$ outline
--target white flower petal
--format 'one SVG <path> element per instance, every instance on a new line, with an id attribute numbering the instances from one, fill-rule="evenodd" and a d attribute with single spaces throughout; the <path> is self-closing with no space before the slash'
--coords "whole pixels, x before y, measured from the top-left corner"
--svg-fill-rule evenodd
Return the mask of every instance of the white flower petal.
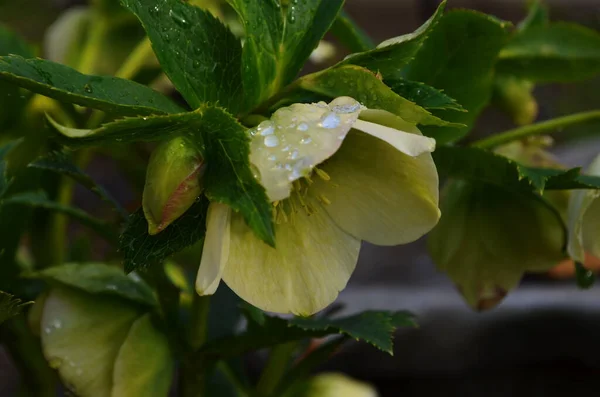
<path id="1" fill-rule="evenodd" d="M 231 210 L 229 206 L 216 202 L 212 202 L 209 207 L 207 217 L 207 229 L 203 249 L 202 257 L 196 280 L 196 290 L 199 295 L 212 295 L 216 290 L 220 282 L 223 271 L 227 263 L 230 249 L 230 236 Z"/>
<path id="2" fill-rule="evenodd" d="M 222 277 L 229 287 L 243 299 L 263 310 L 281 313 L 292 313 L 300 315 L 310 315 L 324 308 L 335 300 L 338 294 L 345 286 L 355 267 L 360 247 L 360 241 L 342 231 L 329 217 L 322 209 L 309 216 L 302 210 L 294 214 L 294 221 L 277 225 L 276 242 L 276 250 L 255 237 L 240 215 L 233 215 L 231 234 L 231 249 L 228 264 Z"/>
<path id="3" fill-rule="evenodd" d="M 357 129 L 386 142 L 401 152 L 410 156 L 415 157 L 425 153 L 430 153 L 434 151 L 436 142 L 431 138 L 406 132 L 392 128 L 362 120 L 357 120 L 354 125 L 353 128 Z"/>
<path id="4" fill-rule="evenodd" d="M 296 104 L 277 110 L 273 115 L 271 120 L 265 121 L 250 131 L 251 137 L 251 147 L 250 162 L 254 165 L 257 177 L 265 188 L 270 201 L 277 201 L 287 198 L 290 194 L 292 182 L 309 174 L 313 168 L 334 154 L 340 147 L 346 135 L 356 120 L 362 108 L 358 102 L 348 97 L 341 97 L 332 101 L 329 105 L 323 102 L 316 104 Z"/>
<path id="5" fill-rule="evenodd" d="M 321 167 L 332 178 L 328 182 L 316 177 L 309 190 L 314 195 L 325 197 L 330 204 L 325 206 L 326 210 L 340 227 L 357 238 L 379 245 L 394 245 L 412 242 L 431 230 L 438 222 L 440 215 L 438 206 L 439 186 L 437 170 L 430 154 L 426 152 L 416 157 L 409 156 L 397 150 L 386 142 L 355 130 L 347 136 L 339 152 Z M 418 129 L 393 115 L 394 126 L 417 133 Z"/>

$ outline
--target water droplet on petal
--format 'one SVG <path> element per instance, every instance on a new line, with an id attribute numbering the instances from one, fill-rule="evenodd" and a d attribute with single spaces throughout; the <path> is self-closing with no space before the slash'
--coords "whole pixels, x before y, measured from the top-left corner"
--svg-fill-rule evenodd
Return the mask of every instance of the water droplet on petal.
<path id="1" fill-rule="evenodd" d="M 300 141 L 301 144 L 310 144 L 312 142 L 312 138 L 310 136 L 307 136 L 303 137 Z"/>
<path id="2" fill-rule="evenodd" d="M 335 112 L 331 112 L 327 114 L 326 114 L 321 121 L 320 124 L 323 128 L 332 129 L 337 128 L 340 124 L 340 117 Z"/>
<path id="3" fill-rule="evenodd" d="M 264 138 L 264 145 L 268 147 L 275 147 L 279 145 L 279 139 L 274 135 L 269 135 Z"/>
<path id="4" fill-rule="evenodd" d="M 309 127 L 308 124 L 303 122 L 298 125 L 297 130 L 302 131 L 307 131 Z"/>

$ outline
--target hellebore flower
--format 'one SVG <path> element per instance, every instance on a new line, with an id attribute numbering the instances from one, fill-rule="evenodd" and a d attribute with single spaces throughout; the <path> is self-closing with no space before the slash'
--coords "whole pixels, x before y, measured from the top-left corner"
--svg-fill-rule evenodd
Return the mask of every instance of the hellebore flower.
<path id="1" fill-rule="evenodd" d="M 324 373 L 314 377 L 309 381 L 305 392 L 301 394 L 304 397 L 377 397 L 378 394 L 374 387 L 366 383 L 358 381 L 342 374 L 334 373 Z"/>
<path id="2" fill-rule="evenodd" d="M 201 296 L 214 293 L 221 278 L 243 299 L 266 311 L 310 315 L 328 306 L 345 286 L 355 267 L 362 240 L 379 245 L 394 245 L 412 242 L 431 230 L 439 220 L 438 197 L 438 175 L 430 154 L 434 149 L 435 141 L 421 135 L 417 127 L 387 112 L 365 109 L 351 97 L 340 97 L 329 103 L 297 104 L 277 110 L 271 118 L 249 131 L 251 138 L 250 160 L 254 168 L 256 178 L 260 181 L 272 203 L 276 227 L 276 248 L 272 248 L 257 238 L 239 215 L 223 204 L 212 203 L 209 208 L 203 255 L 196 283 L 196 290 Z"/>
<path id="3" fill-rule="evenodd" d="M 569 203 L 568 212 L 568 226 L 569 230 L 568 253 L 576 262 L 585 263 L 585 254 L 586 252 L 600 259 L 600 239 L 598 234 L 600 214 L 600 191 L 596 190 L 578 190 L 573 192 Z M 597 156 L 588 168 L 587 174 L 595 176 L 600 176 L 600 156 Z"/>

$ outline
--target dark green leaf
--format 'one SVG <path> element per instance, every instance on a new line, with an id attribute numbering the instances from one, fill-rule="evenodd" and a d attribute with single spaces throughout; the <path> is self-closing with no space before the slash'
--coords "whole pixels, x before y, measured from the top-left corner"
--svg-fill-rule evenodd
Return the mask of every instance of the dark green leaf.
<path id="1" fill-rule="evenodd" d="M 74 130 L 53 124 L 61 132 L 72 138 L 64 142 L 68 145 L 111 143 L 115 140 L 121 143 L 157 140 L 178 135 L 185 135 L 197 146 L 207 165 L 203 181 L 206 196 L 212 201 L 217 201 L 229 205 L 232 209 L 241 213 L 249 226 L 256 232 L 257 236 L 269 244 L 274 246 L 274 231 L 271 218 L 272 208 L 267 199 L 264 189 L 254 177 L 250 168 L 249 157 L 249 138 L 244 127 L 223 109 L 210 106 L 200 108 L 195 111 L 176 115 L 146 117 L 125 119 L 106 124 L 95 131 L 85 130 Z"/>
<path id="2" fill-rule="evenodd" d="M 352 52 L 362 52 L 372 50 L 375 46 L 371 39 L 353 20 L 343 9 L 339 14 L 331 28 L 331 32 L 346 48 Z"/>
<path id="3" fill-rule="evenodd" d="M 500 52 L 500 61 L 498 65 L 498 70 L 504 73 L 510 74 L 536 82 L 570 82 L 588 79 L 600 73 L 600 33 L 576 24 L 566 23 L 554 23 L 546 26 L 540 26 L 532 27 L 516 35 Z"/>
<path id="4" fill-rule="evenodd" d="M 494 78 L 494 67 L 499 53 L 508 37 L 507 24 L 490 16 L 472 11 L 459 10 L 449 12 L 441 18 L 438 24 L 406 70 L 404 77 L 410 80 L 419 81 L 443 91 L 463 106 L 469 113 L 460 113 L 449 111 L 440 111 L 435 114 L 445 120 L 466 124 L 466 127 L 440 129 L 431 127 L 423 129 L 424 134 L 434 137 L 440 143 L 454 141 L 463 137 L 470 131 L 473 123 L 491 98 Z"/>
<path id="5" fill-rule="evenodd" d="M 243 50 L 243 79 L 245 95 L 250 98 L 250 106 L 258 104 L 267 99 L 293 80 L 304 65 L 306 60 L 333 23 L 343 3 L 343 0 L 308 0 L 296 2 L 289 6 L 281 5 L 279 0 L 227 0 L 239 14 L 246 31 L 246 39 Z"/>
<path id="6" fill-rule="evenodd" d="M 219 105 L 234 113 L 242 109 L 243 103 L 242 96 L 241 61 L 242 51 L 240 42 L 219 20 L 207 11 L 179 0 L 122 0 L 123 4 L 139 18 L 151 41 L 157 57 L 164 71 L 192 108 L 197 108 L 206 102 Z"/>
<path id="7" fill-rule="evenodd" d="M 84 225 L 90 228 L 106 239 L 110 242 L 115 242 L 118 237 L 116 232 L 114 226 L 101 220 L 94 218 L 86 212 L 77 208 L 65 205 L 50 200 L 42 190 L 37 192 L 26 192 L 13 195 L 3 200 L 3 205 L 21 205 L 38 208 L 42 208 L 53 211 L 65 214 L 75 219 Z"/>
<path id="8" fill-rule="evenodd" d="M 368 311 L 352 316 L 338 319 L 316 318 L 295 318 L 288 320 L 276 317 L 266 316 L 263 326 L 256 324 L 249 326 L 247 331 L 240 335 L 220 339 L 210 343 L 201 349 L 205 354 L 226 357 L 236 356 L 248 351 L 256 350 L 302 339 L 321 337 L 332 334 L 342 334 L 356 339 L 365 341 L 388 353 L 392 354 L 392 335 L 396 328 L 403 327 L 414 327 L 416 324 L 412 315 L 406 312 L 394 312 Z"/>
<path id="9" fill-rule="evenodd" d="M 344 66 L 327 69 L 321 72 L 305 76 L 292 85 L 288 92 L 293 99 L 296 94 L 294 90 L 313 92 L 331 98 L 346 96 L 354 98 L 368 108 L 386 110 L 399 116 L 408 122 L 416 124 L 446 126 L 451 124 L 435 116 L 420 106 L 396 94 L 373 73 L 365 68 L 353 65 L 344 65 Z"/>
<path id="10" fill-rule="evenodd" d="M 33 48 L 21 38 L 18 35 L 1 25 L 0 26 L 0 55 L 17 55 L 25 57 L 31 57 L 35 56 Z"/>
<path id="11" fill-rule="evenodd" d="M 453 178 L 459 179 L 474 180 L 499 186 L 510 190 L 534 192 L 541 193 L 545 190 L 586 189 L 600 189 L 600 177 L 580 175 L 580 168 L 567 170 L 526 167 L 512 160 L 489 151 L 475 148 L 441 146 L 432 154 L 440 174 Z"/>
<path id="12" fill-rule="evenodd" d="M 524 31 L 536 27 L 540 26 L 544 26 L 548 24 L 550 20 L 548 7 L 544 4 L 542 0 L 534 0 L 529 3 L 528 9 L 528 13 L 525 19 L 519 23 L 518 27 L 517 27 L 519 31 Z"/>
<path id="13" fill-rule="evenodd" d="M 97 185 L 95 181 L 81 169 L 71 162 L 67 154 L 63 152 L 51 152 L 51 153 L 34 161 L 35 162 L 29 164 L 29 167 L 52 171 L 72 178 L 79 183 L 93 192 L 116 209 L 119 214 L 122 218 L 126 218 L 128 214 L 112 196 L 101 186 Z"/>
<path id="14" fill-rule="evenodd" d="M 420 82 L 413 81 L 397 78 L 399 79 L 388 79 L 384 80 L 385 84 L 389 86 L 395 93 L 407 99 L 428 110 L 452 110 L 464 112 L 466 110 L 452 98 L 447 95 L 443 92 Z"/>
<path id="15" fill-rule="evenodd" d="M 7 157 L 11 151 L 21 143 L 22 139 L 12 141 L 0 146 L 0 200 L 4 195 L 12 182 L 12 178 L 7 175 L 8 162 Z"/>
<path id="16" fill-rule="evenodd" d="M 397 76 L 399 71 L 413 59 L 437 24 L 442 17 L 447 2 L 444 0 L 439 6 L 434 15 L 413 33 L 408 34 L 387 40 L 379 44 L 376 49 L 351 55 L 339 64 L 352 64 L 364 67 L 374 72 L 382 74 L 384 78 Z"/>
<path id="17" fill-rule="evenodd" d="M 25 307 L 29 306 L 33 302 L 24 302 L 7 293 L 0 291 L 0 324 L 13 317 L 18 315 L 23 311 Z"/>
<path id="18" fill-rule="evenodd" d="M 0 57 L 0 79 L 17 85 L 43 95 L 62 101 L 123 115 L 141 115 L 175 113 L 183 111 L 180 107 L 173 103 L 170 99 L 147 87 L 128 80 L 113 77 L 84 75 L 67 66 L 40 59 L 27 59 L 17 56 Z"/>
<path id="19" fill-rule="evenodd" d="M 161 263 L 171 255 L 199 241 L 204 237 L 206 230 L 206 213 L 209 203 L 204 199 L 199 199 L 190 209 L 160 233 L 156 235 L 149 235 L 147 221 L 141 208 L 129 216 L 125 229 L 120 238 L 120 250 L 124 257 L 124 268 L 127 273 L 135 270 L 157 265 Z"/>
<path id="20" fill-rule="evenodd" d="M 55 282 L 82 290 L 89 293 L 96 294 L 116 296 L 139 303 L 152 306 L 156 306 L 157 302 L 153 292 L 150 288 L 141 278 L 132 275 L 128 276 L 119 267 L 98 263 L 85 263 L 83 264 L 68 264 L 52 267 L 30 275 L 30 277 L 41 278 L 51 282 Z"/>

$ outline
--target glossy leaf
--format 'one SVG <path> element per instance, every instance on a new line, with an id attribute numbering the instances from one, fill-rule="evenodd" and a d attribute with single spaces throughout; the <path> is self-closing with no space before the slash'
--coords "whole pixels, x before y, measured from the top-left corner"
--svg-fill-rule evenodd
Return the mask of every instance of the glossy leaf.
<path id="1" fill-rule="evenodd" d="M 138 17 L 151 40 L 154 51 L 164 71 L 192 108 L 197 108 L 206 102 L 219 105 L 234 113 L 242 109 L 242 94 L 241 63 L 242 51 L 240 42 L 223 23 L 207 11 L 178 0 L 122 0 L 122 4 Z"/>
<path id="2" fill-rule="evenodd" d="M 0 79 L 49 97 L 65 102 L 72 103 L 113 113 L 127 115 L 141 115 L 175 113 L 184 111 L 168 98 L 150 88 L 131 81 L 114 77 L 84 75 L 69 67 L 49 61 L 38 59 L 27 59 L 17 56 L 5 56 L 0 58 Z"/>
<path id="3" fill-rule="evenodd" d="M 383 81 L 397 94 L 407 99 L 428 110 L 452 110 L 464 112 L 465 110 L 457 101 L 447 95 L 443 92 L 425 84 L 420 82 L 401 79 L 387 79 Z"/>
<path id="4" fill-rule="evenodd" d="M 31 191 L 16 194 L 6 198 L 2 201 L 4 205 L 19 205 L 37 208 L 41 208 L 61 213 L 69 216 L 75 219 L 82 224 L 90 228 L 110 242 L 116 242 L 118 237 L 114 226 L 102 220 L 93 217 L 86 212 L 78 208 L 58 203 L 49 199 L 43 191 Z"/>
<path id="5" fill-rule="evenodd" d="M 100 263 L 86 263 L 78 264 L 73 263 L 51 267 L 35 273 L 29 276 L 36 278 L 41 278 L 47 281 L 75 288 L 91 294 L 114 296 L 122 298 L 138 303 L 151 306 L 155 306 L 157 302 L 153 292 L 149 286 L 138 276 L 130 275 L 126 275 L 121 268 Z"/>
<path id="6" fill-rule="evenodd" d="M 405 121 L 416 124 L 446 126 L 451 124 L 435 116 L 420 106 L 396 94 L 369 70 L 355 65 L 345 65 L 305 76 L 294 83 L 294 88 L 319 94 L 331 98 L 346 96 L 352 97 L 368 108 L 386 110 L 401 117 Z M 294 97 L 294 91 L 288 92 Z"/>
<path id="7" fill-rule="evenodd" d="M 320 337 L 332 334 L 342 334 L 356 339 L 363 340 L 386 352 L 392 354 L 392 335 L 396 328 L 403 327 L 414 327 L 416 324 L 412 315 L 406 312 L 367 311 L 356 315 L 337 319 L 317 318 L 295 318 L 287 320 L 276 317 L 266 316 L 263 325 L 255 324 L 249 327 L 247 331 L 237 336 L 222 338 L 208 344 L 201 349 L 205 354 L 226 357 L 235 356 L 246 352 L 302 339 Z"/>
<path id="8" fill-rule="evenodd" d="M 429 35 L 442 17 L 447 2 L 444 0 L 438 7 L 434 15 L 414 32 L 401 36 L 389 39 L 381 43 L 374 49 L 364 52 L 352 54 L 339 64 L 352 64 L 364 67 L 376 73 L 381 73 L 384 78 L 397 76 L 400 70 L 410 62 L 415 56 Z"/>
<path id="9" fill-rule="evenodd" d="M 362 52 L 372 50 L 375 46 L 372 40 L 355 22 L 343 9 L 339 14 L 331 28 L 330 32 L 349 50 L 352 52 Z"/>
<path id="10" fill-rule="evenodd" d="M 184 135 L 194 143 L 207 164 L 204 179 L 205 194 L 212 201 L 217 201 L 229 205 L 233 210 L 241 212 L 248 225 L 254 230 L 257 236 L 269 244 L 274 246 L 274 231 L 271 218 L 272 207 L 268 201 L 264 189 L 254 177 L 249 163 L 249 138 L 244 127 L 223 109 L 211 106 L 204 106 L 195 111 L 176 115 L 130 118 L 106 124 L 96 130 L 76 130 L 53 124 L 61 133 L 71 137 L 64 143 L 72 146 L 105 143 L 111 143 L 115 140 L 122 143 L 165 139 Z"/>
<path id="11" fill-rule="evenodd" d="M 434 114 L 445 120 L 465 124 L 467 126 L 442 129 L 425 127 L 422 132 L 437 139 L 438 144 L 454 141 L 463 137 L 468 133 L 479 114 L 491 99 L 494 77 L 494 68 L 499 53 L 508 38 L 508 24 L 485 14 L 471 11 L 460 10 L 449 12 L 441 18 L 438 24 L 432 31 L 413 61 L 409 64 L 403 76 L 407 79 L 422 82 L 439 90 L 443 90 L 445 94 L 453 98 L 466 109 L 469 113 L 460 113 L 448 111 L 439 111 Z"/>
<path id="12" fill-rule="evenodd" d="M 588 79 L 600 73 L 600 33 L 576 24 L 566 23 L 553 23 L 546 26 L 540 26 L 532 27 L 518 34 L 502 49 L 498 66 L 499 71 L 537 82 L 547 83 L 552 82 L 570 82 Z"/>
<path id="13" fill-rule="evenodd" d="M 119 214 L 123 218 L 127 217 L 127 213 L 115 199 L 103 187 L 99 185 L 88 175 L 82 170 L 69 160 L 69 156 L 64 152 L 52 152 L 37 159 L 27 166 L 33 168 L 46 170 L 70 177 L 94 193 L 103 200 L 110 204 Z"/>
<path id="14" fill-rule="evenodd" d="M 243 79 L 245 95 L 250 97 L 251 105 L 256 105 L 267 99 L 293 80 L 303 67 L 305 62 L 334 21 L 343 3 L 343 0 L 307 0 L 286 5 L 282 5 L 279 0 L 227 0 L 239 15 L 246 32 L 246 37 L 243 49 Z"/>
<path id="15" fill-rule="evenodd" d="M 457 179 L 475 180 L 513 190 L 536 192 L 540 194 L 545 190 L 586 189 L 600 189 L 600 177 L 580 175 L 580 169 L 576 168 L 568 170 L 544 168 L 527 167 L 500 155 L 476 148 L 445 147 L 441 146 L 433 153 L 433 157 L 440 174 Z"/>
<path id="16" fill-rule="evenodd" d="M 126 272 L 157 265 L 173 254 L 203 239 L 206 231 L 206 213 L 209 203 L 204 199 L 199 199 L 193 206 L 161 233 L 154 235 L 148 235 L 148 224 L 141 208 L 129 216 L 125 229 L 120 238 L 120 250 L 124 257 L 124 267 Z"/>
<path id="17" fill-rule="evenodd" d="M 18 315 L 28 306 L 33 302 L 23 302 L 19 299 L 5 292 L 0 291 L 0 325 L 7 320 Z"/>

